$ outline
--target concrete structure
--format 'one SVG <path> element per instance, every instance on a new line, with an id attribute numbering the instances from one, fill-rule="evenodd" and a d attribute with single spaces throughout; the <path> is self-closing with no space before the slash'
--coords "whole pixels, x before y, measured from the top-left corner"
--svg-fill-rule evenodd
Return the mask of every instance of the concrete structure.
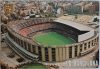
<path id="1" fill-rule="evenodd" d="M 72 44 L 58 47 L 56 46 L 50 47 L 46 46 L 42 46 L 42 45 L 38 43 L 27 35 L 24 36 L 24 35 L 17 32 L 23 28 L 26 28 L 30 26 L 34 26 L 33 27 L 33 28 L 31 27 L 32 30 L 35 29 L 34 30 L 33 33 L 31 32 L 33 31 L 29 31 L 29 33 L 32 33 L 31 35 L 29 36 L 33 36 L 35 34 L 34 32 L 37 31 L 42 30 L 42 31 L 51 27 L 54 27 L 53 23 L 54 25 L 55 23 L 53 22 L 57 22 L 58 21 L 54 21 L 51 19 L 36 19 L 34 20 L 29 20 L 22 22 L 24 21 L 16 21 L 13 25 L 12 23 L 14 22 L 9 23 L 7 29 L 8 27 L 8 33 L 6 39 L 10 44 L 12 44 L 14 45 L 10 47 L 13 48 L 11 47 L 16 48 L 16 50 L 20 51 L 20 53 L 21 53 L 28 58 L 34 61 L 35 60 L 38 58 L 39 60 L 39 62 L 52 62 L 50 63 L 55 62 L 55 63 L 57 62 L 61 62 L 76 58 L 81 57 L 88 54 L 89 53 L 93 51 L 97 48 L 98 44 L 98 33 L 96 31 L 92 31 L 94 32 L 94 35 L 93 35 L 87 39 L 84 40 L 77 43 Z M 38 57 L 37 57 L 33 54 L 37 54 Z M 63 24 L 67 27 L 66 25 L 69 25 L 67 24 L 65 25 L 66 24 Z M 58 22 L 57 24 L 59 24 Z M 89 28 L 88 26 L 87 28 Z M 90 29 L 91 31 L 91 28 Z M 76 38 L 77 40 L 77 37 Z"/>

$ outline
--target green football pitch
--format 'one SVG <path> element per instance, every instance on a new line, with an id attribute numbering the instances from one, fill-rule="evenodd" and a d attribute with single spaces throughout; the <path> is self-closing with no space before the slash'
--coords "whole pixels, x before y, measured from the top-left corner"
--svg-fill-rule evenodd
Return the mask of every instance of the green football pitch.
<path id="1" fill-rule="evenodd" d="M 37 64 L 30 64 L 26 65 L 19 69 L 47 69 L 46 66 L 45 66 L 41 64 L 35 63 Z"/>
<path id="2" fill-rule="evenodd" d="M 75 43 L 75 41 L 69 37 L 65 37 L 55 32 L 47 32 L 49 33 L 45 33 L 35 36 L 35 40 L 39 43 L 45 46 L 52 46 L 54 45 L 59 46 L 69 44 Z"/>

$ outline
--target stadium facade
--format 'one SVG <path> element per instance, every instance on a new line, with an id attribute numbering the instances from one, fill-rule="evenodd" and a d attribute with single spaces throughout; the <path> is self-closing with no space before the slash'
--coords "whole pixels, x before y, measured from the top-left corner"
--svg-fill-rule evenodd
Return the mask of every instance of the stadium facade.
<path id="1" fill-rule="evenodd" d="M 11 49 L 16 50 L 24 56 L 34 61 L 43 62 L 51 62 L 49 63 L 56 62 L 61 62 L 69 60 L 76 58 L 81 57 L 90 53 L 91 52 L 92 52 L 97 49 L 98 43 L 98 33 L 93 29 L 87 26 L 77 23 L 70 21 L 69 21 L 62 19 L 57 18 L 59 19 L 42 18 L 44 19 L 35 19 L 23 20 L 25 21 L 21 20 L 13 21 L 9 23 L 8 22 L 7 28 L 9 32 L 6 34 L 6 38 L 5 39 Z M 51 31 L 56 32 L 66 37 L 68 37 L 72 38 L 75 42 L 71 44 L 61 45 L 60 46 L 54 45 L 52 46 L 44 45 L 38 42 L 33 38 L 37 35 L 38 35 L 48 32 L 53 32 Z"/>

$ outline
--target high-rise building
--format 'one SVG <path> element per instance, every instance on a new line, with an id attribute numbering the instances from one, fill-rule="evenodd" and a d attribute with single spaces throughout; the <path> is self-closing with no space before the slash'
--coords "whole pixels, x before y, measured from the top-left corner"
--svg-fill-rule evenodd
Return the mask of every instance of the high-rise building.
<path id="1" fill-rule="evenodd" d="M 95 12 L 95 5 L 91 5 L 91 7 L 90 5 L 88 10 L 90 14 L 96 13 Z"/>
<path id="2" fill-rule="evenodd" d="M 14 10 L 13 4 L 4 4 L 4 10 L 5 14 L 11 14 Z"/>

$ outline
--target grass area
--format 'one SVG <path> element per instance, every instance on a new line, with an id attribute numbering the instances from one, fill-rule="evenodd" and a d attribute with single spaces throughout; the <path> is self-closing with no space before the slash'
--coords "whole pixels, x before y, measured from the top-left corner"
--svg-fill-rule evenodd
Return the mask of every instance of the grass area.
<path id="1" fill-rule="evenodd" d="M 19 69 L 47 69 L 46 66 L 45 66 L 41 64 L 36 63 L 34 64 L 30 64 L 26 65 Z"/>
<path id="2" fill-rule="evenodd" d="M 62 45 L 71 44 L 75 42 L 74 40 L 69 37 L 65 37 L 55 32 L 47 32 L 49 33 L 40 34 L 42 35 L 35 36 L 35 40 L 39 43 L 43 45 L 51 46 L 56 45 L 61 46 Z"/>

